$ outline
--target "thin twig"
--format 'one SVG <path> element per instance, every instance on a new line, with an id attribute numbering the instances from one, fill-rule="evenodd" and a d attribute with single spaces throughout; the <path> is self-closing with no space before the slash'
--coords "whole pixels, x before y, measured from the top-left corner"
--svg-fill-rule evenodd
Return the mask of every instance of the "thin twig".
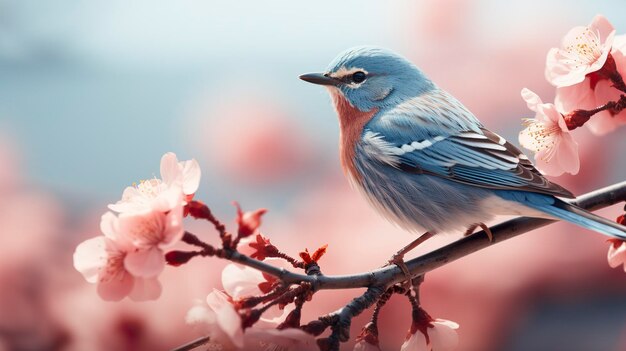
<path id="1" fill-rule="evenodd" d="M 188 351 L 203 345 L 209 342 L 210 341 L 210 337 L 209 336 L 206 336 L 199 338 L 192 341 L 188 343 L 171 350 L 172 351 Z"/>

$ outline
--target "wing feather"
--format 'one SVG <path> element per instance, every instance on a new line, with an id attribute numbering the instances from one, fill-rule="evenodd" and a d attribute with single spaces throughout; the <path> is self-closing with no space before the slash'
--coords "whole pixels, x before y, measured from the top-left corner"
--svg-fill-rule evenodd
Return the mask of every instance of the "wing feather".
<path id="1" fill-rule="evenodd" d="M 405 171 L 438 176 L 461 183 L 492 189 L 522 190 L 568 198 L 574 198 L 573 194 L 557 184 L 551 182 L 542 175 L 519 149 L 498 135 L 484 128 L 481 128 L 482 135 L 475 132 L 463 132 L 447 136 L 429 145 L 422 140 L 418 141 L 409 141 L 405 144 L 395 146 L 400 150 L 397 154 L 400 159 L 400 165 L 394 165 Z M 429 146 L 420 148 L 402 146 L 411 145 L 427 145 Z"/>

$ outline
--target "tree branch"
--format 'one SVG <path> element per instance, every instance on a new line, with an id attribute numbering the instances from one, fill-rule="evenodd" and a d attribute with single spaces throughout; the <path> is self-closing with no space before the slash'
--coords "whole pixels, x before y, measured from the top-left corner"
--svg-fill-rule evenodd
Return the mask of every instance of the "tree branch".
<path id="1" fill-rule="evenodd" d="M 232 249 L 224 248 L 222 257 L 272 275 L 283 281 L 285 285 L 308 283 L 307 288 L 313 291 L 324 289 L 346 289 L 367 287 L 367 291 L 336 311 L 320 318 L 318 322 L 331 327 L 332 331 L 328 338 L 317 340 L 324 344 L 324 349 L 339 350 L 339 344 L 348 340 L 351 320 L 371 306 L 393 285 L 407 279 L 405 274 L 398 266 L 390 266 L 359 274 L 335 276 L 313 275 L 300 274 L 272 266 L 262 261 L 255 260 Z M 406 262 L 408 268 L 412 276 L 422 275 L 439 267 L 475 252 L 535 229 L 542 227 L 554 222 L 554 220 L 521 217 L 501 223 L 490 228 L 494 239 L 490 241 L 484 230 Z M 574 203 L 583 208 L 591 211 L 606 207 L 626 200 L 626 181 L 579 196 Z M 201 346 L 209 341 L 208 335 L 178 347 L 172 351 L 186 351 Z"/>
<path id="2" fill-rule="evenodd" d="M 446 264 L 480 250 L 530 231 L 547 225 L 556 221 L 544 219 L 520 217 L 499 224 L 492 227 L 493 241 L 489 241 L 485 232 L 481 231 L 406 262 L 412 276 L 426 273 Z M 314 290 L 329 289 L 345 289 L 378 286 L 388 287 L 406 279 L 404 273 L 396 266 L 390 266 L 358 274 L 332 276 L 308 276 L 272 266 L 262 261 L 252 259 L 233 250 L 229 255 L 230 260 L 256 269 L 275 276 L 288 284 L 295 284 L 303 282 L 310 282 Z M 624 181 L 583 195 L 577 198 L 575 202 L 580 207 L 591 211 L 603 208 L 626 200 L 626 181 Z"/>

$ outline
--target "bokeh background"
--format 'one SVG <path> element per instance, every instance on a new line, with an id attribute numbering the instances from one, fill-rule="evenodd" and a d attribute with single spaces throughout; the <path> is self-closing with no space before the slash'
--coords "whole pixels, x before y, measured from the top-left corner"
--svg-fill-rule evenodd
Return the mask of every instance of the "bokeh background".
<path id="1" fill-rule="evenodd" d="M 182 159 L 197 158 L 204 172 L 198 196 L 231 226 L 235 215 L 230 201 L 237 200 L 246 208 L 269 207 L 262 231 L 285 251 L 293 253 L 329 243 L 329 251 L 320 264 L 326 274 L 354 273 L 377 267 L 413 237 L 378 217 L 344 179 L 338 163 L 338 125 L 326 91 L 298 80 L 298 74 L 322 70 L 338 52 L 361 43 L 390 47 L 415 61 L 430 77 L 465 103 L 488 127 L 516 142 L 522 117 L 532 117 L 518 93 L 527 86 L 550 102 L 555 92 L 543 78 L 545 55 L 573 25 L 587 25 L 597 12 L 606 15 L 620 33 L 626 33 L 626 4 L 622 1 L 465 1 L 461 0 L 381 1 L 165 1 L 143 0 L 74 1 L 0 0 L 0 350 L 167 350 L 200 335 L 184 323 L 185 311 L 219 285 L 223 261 L 198 259 L 180 268 L 167 267 L 163 276 L 164 294 L 156 303 L 105 303 L 72 267 L 72 254 L 79 241 L 98 235 L 98 222 L 108 203 L 118 200 L 125 185 L 157 175 L 161 154 L 173 150 Z M 460 322 L 461 351 L 626 350 L 626 274 L 607 265 L 605 237 L 564 224 L 555 224 L 466 257 L 426 276 L 422 301 L 431 315 Z M 555 179 L 578 194 L 625 179 L 626 167 L 624 129 L 600 138 L 583 129 L 573 132 L 581 148 L 581 174 Z M 381 314 L 383 350 L 398 350 L 410 323 L 408 302 L 396 296 Z M 357 290 L 320 292 L 305 309 L 305 321 L 335 309 L 357 294 Z M 412 255 L 457 239 L 445 235 L 429 242 Z M 208 240 L 216 235 L 206 226 L 189 222 L 190 228 Z M 368 312 L 353 322 L 353 336 L 370 316 Z M 621 205 L 600 212 L 611 219 L 620 213 Z"/>

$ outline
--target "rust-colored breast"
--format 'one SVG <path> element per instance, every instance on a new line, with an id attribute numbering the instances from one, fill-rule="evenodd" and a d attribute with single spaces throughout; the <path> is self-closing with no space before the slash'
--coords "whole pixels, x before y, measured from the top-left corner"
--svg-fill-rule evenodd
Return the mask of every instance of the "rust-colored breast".
<path id="1" fill-rule="evenodd" d="M 369 111 L 364 112 L 352 106 L 340 92 L 332 89 L 331 93 L 339 119 L 340 127 L 340 161 L 345 174 L 360 184 L 362 179 L 356 168 L 355 161 L 355 147 L 359 140 L 365 124 L 370 120 L 377 111 L 377 109 L 373 109 Z"/>

